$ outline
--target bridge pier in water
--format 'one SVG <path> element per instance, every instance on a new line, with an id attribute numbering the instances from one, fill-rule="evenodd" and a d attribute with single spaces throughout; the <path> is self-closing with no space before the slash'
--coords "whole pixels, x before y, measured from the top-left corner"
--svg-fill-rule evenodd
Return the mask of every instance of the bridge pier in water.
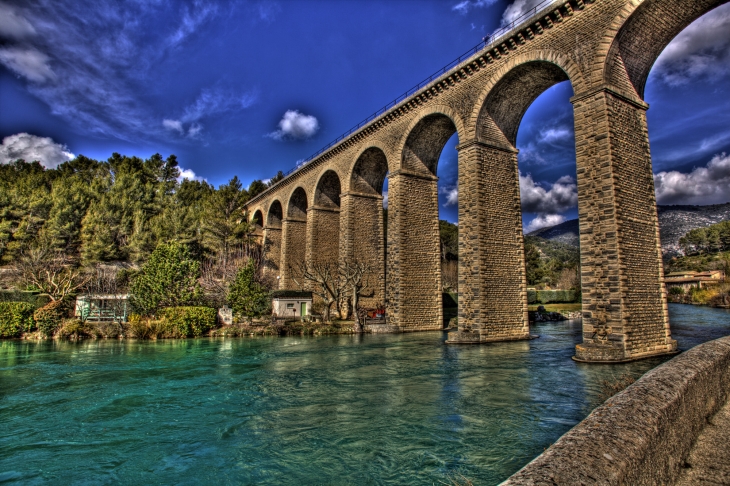
<path id="1" fill-rule="evenodd" d="M 459 297 L 458 321 L 459 331 L 450 333 L 447 343 L 471 343 L 529 339 L 524 248 L 516 149 L 508 146 L 494 146 L 481 142 L 473 141 L 458 145 L 459 157 Z"/>
<path id="2" fill-rule="evenodd" d="M 583 343 L 576 346 L 575 360 L 597 362 L 620 362 L 676 352 L 676 341 L 671 338 L 666 300 L 654 185 L 645 112 L 648 106 L 642 101 L 604 86 L 590 92 L 573 97 L 575 121 L 581 260 L 581 278 L 583 305 Z"/>
<path id="3" fill-rule="evenodd" d="M 388 240 L 387 264 L 388 268 L 386 312 L 390 328 L 397 331 L 439 330 L 443 328 L 443 316 L 440 267 L 440 248 L 438 218 L 438 202 L 437 177 L 431 174 L 400 169 L 391 173 L 389 177 Z"/>

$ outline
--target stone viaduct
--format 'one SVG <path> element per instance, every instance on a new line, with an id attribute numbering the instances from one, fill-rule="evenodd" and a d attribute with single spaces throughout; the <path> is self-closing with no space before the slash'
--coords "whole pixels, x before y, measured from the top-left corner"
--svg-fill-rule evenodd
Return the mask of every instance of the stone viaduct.
<path id="1" fill-rule="evenodd" d="M 516 137 L 524 112 L 539 95 L 555 84 L 569 79 L 573 89 L 583 298 L 583 343 L 576 346 L 576 360 L 618 362 L 674 352 L 677 343 L 671 338 L 665 294 L 644 94 L 645 84 L 652 65 L 669 42 L 692 21 L 728 0 L 559 0 L 553 2 L 458 65 L 304 165 L 248 203 L 247 210 L 264 239 L 270 271 L 280 277 L 280 288 L 296 288 L 292 278 L 302 262 L 356 260 L 369 263 L 374 270 L 365 293 L 370 304 L 385 302 L 389 327 L 394 331 L 441 330 L 442 314 L 436 163 L 445 144 L 454 133 L 458 133 L 459 243 L 459 331 L 450 334 L 449 342 L 486 342 L 529 338 L 524 255 L 517 160 Z M 382 189 L 386 176 L 389 180 L 387 234 L 384 238 Z"/>

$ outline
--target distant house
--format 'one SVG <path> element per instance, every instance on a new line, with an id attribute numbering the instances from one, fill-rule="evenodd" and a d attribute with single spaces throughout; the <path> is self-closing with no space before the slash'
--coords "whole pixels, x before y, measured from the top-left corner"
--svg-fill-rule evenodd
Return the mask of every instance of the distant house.
<path id="1" fill-rule="evenodd" d="M 717 284 L 723 281 L 725 277 L 723 270 L 712 270 L 702 272 L 690 271 L 671 272 L 665 276 L 665 284 L 668 290 L 674 287 L 682 288 L 685 292 L 689 291 L 691 287 L 702 288 L 711 285 Z"/>
<path id="2" fill-rule="evenodd" d="M 272 302 L 272 314 L 278 317 L 302 317 L 311 315 L 312 309 L 312 292 L 287 290 L 280 290 L 271 292 Z"/>
<path id="3" fill-rule="evenodd" d="M 129 294 L 81 294 L 76 297 L 75 315 L 80 319 L 86 321 L 113 321 L 126 322 L 129 314 Z"/>

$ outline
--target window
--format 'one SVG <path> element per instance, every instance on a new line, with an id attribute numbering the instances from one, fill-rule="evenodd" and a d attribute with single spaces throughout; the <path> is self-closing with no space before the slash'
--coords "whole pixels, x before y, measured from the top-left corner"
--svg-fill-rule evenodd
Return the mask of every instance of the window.
<path id="1" fill-rule="evenodd" d="M 287 303 L 286 306 L 287 309 L 292 309 L 294 308 L 294 304 L 292 303 Z"/>

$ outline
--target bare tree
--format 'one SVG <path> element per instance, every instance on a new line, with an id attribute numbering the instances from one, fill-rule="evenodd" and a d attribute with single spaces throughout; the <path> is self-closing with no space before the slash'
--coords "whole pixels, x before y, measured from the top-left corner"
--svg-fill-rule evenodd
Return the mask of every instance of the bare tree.
<path id="1" fill-rule="evenodd" d="M 343 262 L 339 267 L 339 271 L 341 279 L 349 295 L 353 313 L 357 320 L 359 305 L 359 297 L 361 296 L 362 290 L 367 284 L 368 279 L 367 277 L 371 270 L 371 266 L 365 263 L 357 261 L 351 262 Z"/>
<path id="2" fill-rule="evenodd" d="M 578 275 L 578 270 L 576 266 L 572 268 L 566 268 L 562 269 L 559 275 L 555 286 L 559 289 L 567 290 L 575 288 L 579 284 Z"/>
<path id="3" fill-rule="evenodd" d="M 41 246 L 23 252 L 15 265 L 16 278 L 24 285 L 30 285 L 49 296 L 54 301 L 62 300 L 71 294 L 84 287 L 89 279 L 89 275 L 84 273 L 82 269 L 76 266 L 74 261 L 60 251 L 51 249 Z"/>
<path id="4" fill-rule="evenodd" d="M 235 279 L 237 272 L 250 261 L 254 261 L 255 281 L 268 289 L 275 287 L 271 277 L 263 272 L 265 259 L 261 246 L 253 241 L 245 241 L 227 255 L 220 252 L 205 260 L 201 265 L 201 274 L 200 283 L 203 288 L 207 299 L 219 305 L 223 305 L 229 292 L 230 285 Z"/>
<path id="5" fill-rule="evenodd" d="M 330 322 L 331 308 L 333 304 L 337 304 L 336 309 L 338 314 L 338 318 L 342 318 L 339 306 L 342 296 L 345 281 L 340 274 L 339 267 L 331 263 L 303 263 L 298 266 L 298 274 L 302 277 L 293 277 L 294 282 L 303 290 L 307 282 L 313 285 L 308 286 L 314 294 L 321 298 L 324 304 L 323 319 L 326 322 Z"/>
<path id="6" fill-rule="evenodd" d="M 98 310 L 107 312 L 107 317 L 111 317 L 114 322 L 122 322 L 126 315 L 127 300 L 125 295 L 126 291 L 125 285 L 121 284 L 119 277 L 119 269 L 110 265 L 97 264 L 93 271 L 89 274 L 85 285 L 83 289 L 89 294 L 89 299 L 103 301 L 104 308 Z M 90 316 L 86 315 L 81 315 L 82 320 L 86 320 Z M 100 318 L 105 316 L 99 315 Z"/>
<path id="7" fill-rule="evenodd" d="M 447 261 L 441 261 L 442 289 L 445 291 L 453 290 L 456 291 L 458 287 L 458 262 L 453 260 Z"/>

